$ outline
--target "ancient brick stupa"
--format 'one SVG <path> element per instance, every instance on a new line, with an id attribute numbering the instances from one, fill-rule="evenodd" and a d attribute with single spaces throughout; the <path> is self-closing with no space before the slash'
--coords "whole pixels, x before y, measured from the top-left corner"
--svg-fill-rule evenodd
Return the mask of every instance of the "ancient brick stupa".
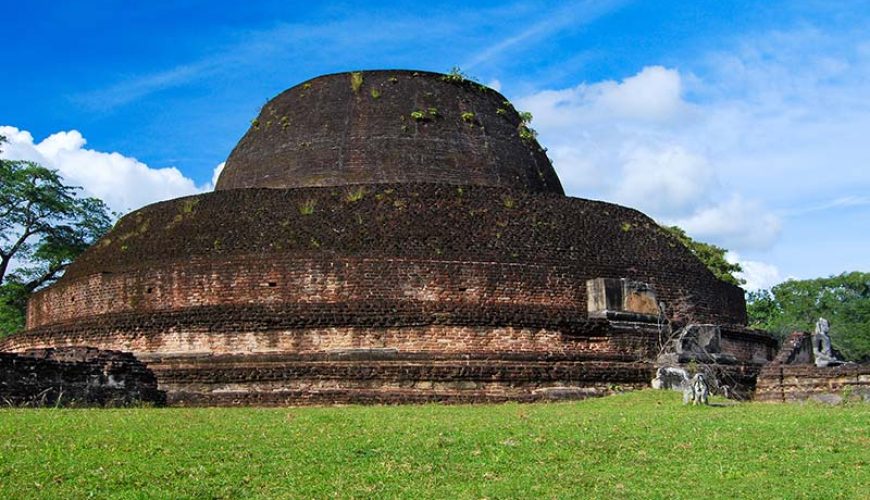
<path id="1" fill-rule="evenodd" d="M 321 76 L 287 90 L 268 102 L 228 159 L 214 192 L 150 205 L 123 217 L 112 231 L 74 262 L 60 281 L 31 298 L 26 331 L 5 340 L 2 347 L 13 352 L 35 347 L 82 346 L 129 351 L 150 366 L 173 404 L 296 404 L 308 402 L 394 402 L 530 400 L 563 396 L 581 397 L 648 385 L 666 328 L 682 321 L 716 325 L 721 335 L 718 345 L 737 371 L 750 370 L 771 357 L 773 344 L 766 336 L 747 331 L 743 290 L 717 279 L 686 249 L 641 212 L 609 203 L 566 197 L 547 156 L 514 108 L 496 91 L 453 76 L 411 71 L 369 71 Z"/>

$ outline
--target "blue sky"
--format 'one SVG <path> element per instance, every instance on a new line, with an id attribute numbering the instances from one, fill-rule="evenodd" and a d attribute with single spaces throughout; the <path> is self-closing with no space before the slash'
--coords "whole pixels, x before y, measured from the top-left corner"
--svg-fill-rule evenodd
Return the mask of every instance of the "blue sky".
<path id="1" fill-rule="evenodd" d="M 865 2 L 613 1 L 591 2 L 437 2 L 329 3 L 272 1 L 242 2 L 209 1 L 131 2 L 105 0 L 73 2 L 2 2 L 5 47 L 0 92 L 0 133 L 9 137 L 4 156 L 40 160 L 120 210 L 209 188 L 215 172 L 266 100 L 288 87 L 319 74 L 360 69 L 401 68 L 446 71 L 455 66 L 495 88 L 535 115 L 534 123 L 570 195 L 612 201 L 640 208 L 661 222 L 681 224 L 695 237 L 728 247 L 745 266 L 751 286 L 768 286 L 787 277 L 809 278 L 853 270 L 870 271 L 870 9 Z"/>

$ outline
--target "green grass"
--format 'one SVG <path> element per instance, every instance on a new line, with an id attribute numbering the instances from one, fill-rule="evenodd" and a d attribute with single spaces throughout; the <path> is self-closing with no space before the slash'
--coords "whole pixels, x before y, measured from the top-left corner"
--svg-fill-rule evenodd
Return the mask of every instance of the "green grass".
<path id="1" fill-rule="evenodd" d="M 506 497 L 695 498 L 866 498 L 870 489 L 870 438 L 870 405 L 843 406 L 747 404 L 723 407 L 683 407 L 677 393 L 646 391 L 581 402 L 525 405 L 361 407 L 310 408 L 42 410 L 9 409 L 0 411 L 0 497 L 227 497 L 332 497 L 501 498 Z"/>

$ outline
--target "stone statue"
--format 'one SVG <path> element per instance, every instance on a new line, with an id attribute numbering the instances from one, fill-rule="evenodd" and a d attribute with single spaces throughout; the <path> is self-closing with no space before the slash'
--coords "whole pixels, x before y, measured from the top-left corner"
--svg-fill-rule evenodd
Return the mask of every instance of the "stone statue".
<path id="1" fill-rule="evenodd" d="M 689 384 L 685 389 L 683 393 L 683 404 L 688 404 L 691 402 L 692 405 L 708 405 L 709 388 L 705 376 L 701 373 L 697 373 L 692 378 Z"/>
<path id="2" fill-rule="evenodd" d="M 652 388 L 657 389 L 673 390 L 678 392 L 683 391 L 689 386 L 690 379 L 687 372 L 683 368 L 675 367 L 659 367 L 656 372 L 656 376 L 651 382 Z"/>
<path id="3" fill-rule="evenodd" d="M 819 318 L 815 326 L 815 330 L 812 339 L 813 352 L 816 366 L 821 367 L 825 367 L 832 364 L 836 364 L 837 360 L 832 350 L 831 341 L 829 334 L 829 322 L 824 318 Z"/>

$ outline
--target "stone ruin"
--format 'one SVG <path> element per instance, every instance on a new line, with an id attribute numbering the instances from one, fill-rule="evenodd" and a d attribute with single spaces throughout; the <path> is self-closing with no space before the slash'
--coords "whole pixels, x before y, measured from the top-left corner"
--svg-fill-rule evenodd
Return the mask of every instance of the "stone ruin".
<path id="1" fill-rule="evenodd" d="M 74 347 L 30 349 L 16 354 L 0 352 L 0 404 L 7 406 L 122 406 L 148 404 L 161 405 L 165 403 L 166 393 L 158 389 L 156 376 L 130 353 Z"/>
<path id="2" fill-rule="evenodd" d="M 781 349 L 773 361 L 763 368 L 757 379 L 756 399 L 771 402 L 782 402 L 812 400 L 825 403 L 836 404 L 851 400 L 870 402 L 870 364 L 845 363 L 841 361 L 831 346 L 828 321 L 821 317 L 816 324 L 815 333 L 794 332 L 784 341 Z"/>
<path id="3" fill-rule="evenodd" d="M 149 205 L 124 216 L 109 233 L 76 260 L 57 283 L 31 297 L 25 331 L 3 340 L 0 349 L 17 353 L 36 348 L 87 347 L 131 353 L 152 372 L 171 405 L 210 405 L 520 401 L 585 397 L 648 386 L 679 303 L 699 326 L 686 329 L 676 356 L 710 354 L 751 390 L 755 375 L 774 354 L 776 343 L 768 334 L 747 329 L 743 290 L 716 278 L 692 253 L 644 214 L 619 205 L 565 196 L 554 168 L 522 117 L 500 93 L 475 83 L 433 73 L 410 71 L 368 71 L 321 76 L 291 88 L 269 101 L 229 157 L 214 192 Z"/>

